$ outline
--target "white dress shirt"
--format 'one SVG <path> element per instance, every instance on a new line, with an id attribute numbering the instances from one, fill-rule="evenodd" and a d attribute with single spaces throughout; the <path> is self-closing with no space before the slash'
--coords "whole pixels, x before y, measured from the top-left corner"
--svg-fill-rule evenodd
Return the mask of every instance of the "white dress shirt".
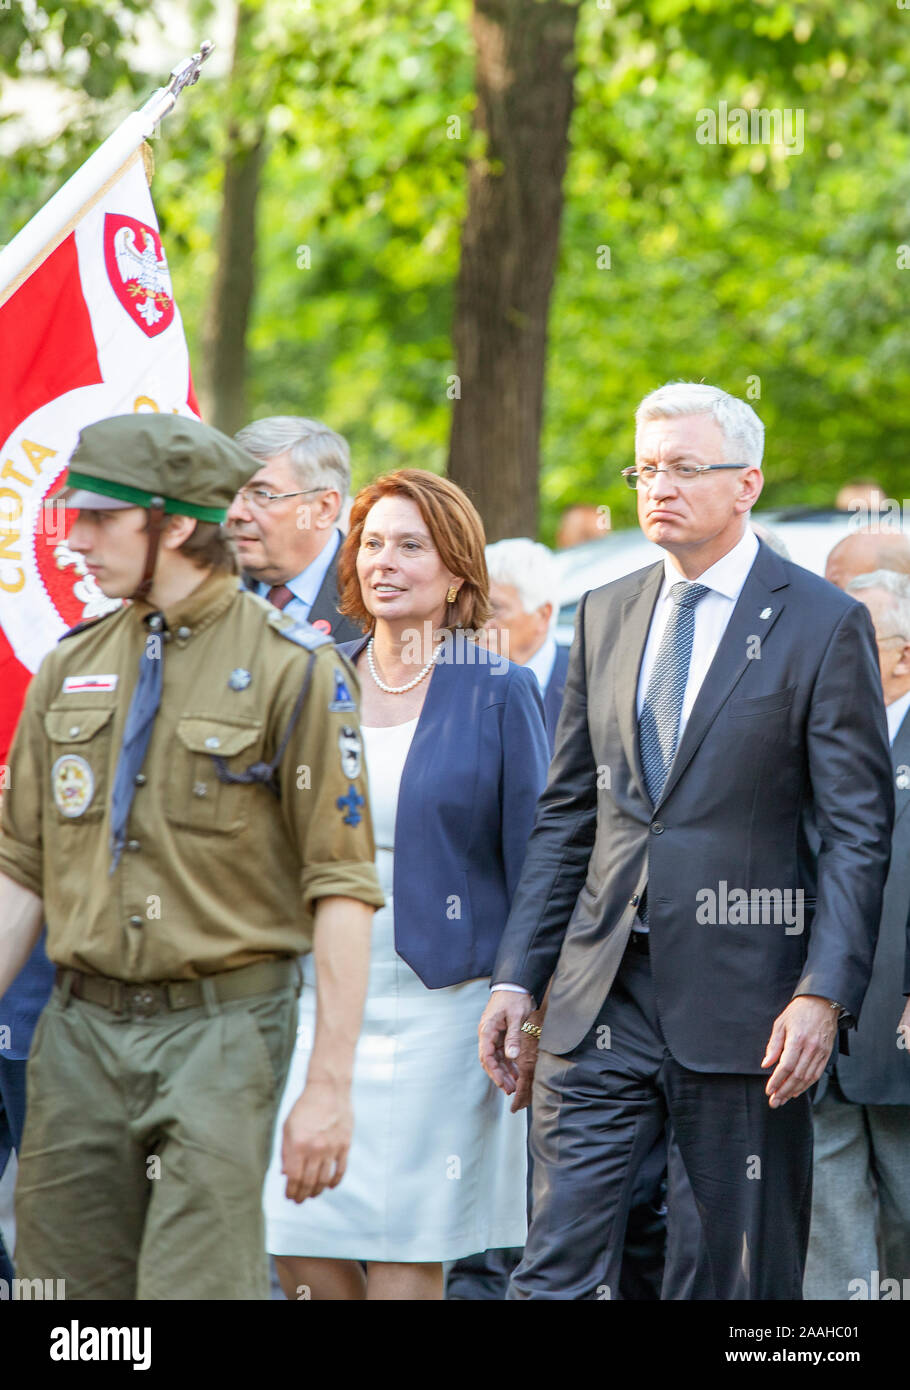
<path id="1" fill-rule="evenodd" d="M 317 557 L 298 575 L 287 581 L 286 587 L 290 590 L 293 596 L 285 606 L 284 612 L 296 621 L 302 622 L 307 620 L 333 560 L 339 550 L 343 537 L 341 532 L 336 528 L 333 535 L 327 542 Z M 264 582 L 256 581 L 255 590 L 262 598 L 267 596 L 272 586 Z"/>
<path id="2" fill-rule="evenodd" d="M 695 701 L 758 552 L 759 541 L 748 526 L 741 540 L 724 556 L 692 582 L 708 587 L 711 592 L 704 596 L 695 607 L 695 624 L 692 652 L 680 720 L 679 735 L 681 739 Z M 637 714 L 640 719 L 648 683 L 651 677 L 662 638 L 673 607 L 670 589 L 675 583 L 686 582 L 668 554 L 664 561 L 664 577 L 652 618 L 642 660 L 637 692 Z"/>
<path id="3" fill-rule="evenodd" d="M 889 740 L 892 745 L 910 706 L 910 690 L 886 707 L 886 712 Z"/>
<path id="4" fill-rule="evenodd" d="M 557 655 L 557 644 L 555 638 L 548 634 L 539 649 L 524 663 L 528 669 L 532 670 L 537 680 L 542 695 L 545 693 L 554 669 Z"/>
<path id="5" fill-rule="evenodd" d="M 695 627 L 688 679 L 684 695 L 677 743 L 681 739 L 695 701 L 758 552 L 760 542 L 748 524 L 742 538 L 730 551 L 693 581 L 711 589 L 695 607 Z M 667 553 L 664 560 L 664 577 L 652 617 L 643 655 L 637 691 L 637 713 L 640 718 L 649 679 L 654 667 L 661 640 L 673 607 L 670 588 L 674 583 L 687 582 Z M 494 988 L 526 993 L 519 985 L 495 984 Z M 636 915 L 635 931 L 648 931 Z"/>

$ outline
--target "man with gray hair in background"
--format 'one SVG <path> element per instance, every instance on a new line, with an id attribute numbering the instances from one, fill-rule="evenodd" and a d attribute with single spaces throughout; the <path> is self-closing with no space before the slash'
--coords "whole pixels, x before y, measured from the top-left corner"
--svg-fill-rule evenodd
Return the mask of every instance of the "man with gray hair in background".
<path id="1" fill-rule="evenodd" d="M 336 524 L 350 487 L 350 452 L 346 440 L 322 423 L 301 417 L 275 416 L 252 423 L 236 434 L 235 441 L 261 465 L 228 509 L 225 528 L 235 543 L 247 586 L 299 622 L 307 621 L 339 643 L 361 637 L 360 629 L 338 611 L 337 556 L 344 535 Z"/>
<path id="2" fill-rule="evenodd" d="M 547 547 L 528 538 L 522 537 L 502 540 L 486 547 L 486 558 L 490 582 L 491 616 L 486 625 L 487 643 L 495 650 L 516 663 L 529 666 L 537 678 L 544 704 L 547 733 L 552 752 L 568 666 L 568 648 L 557 645 L 553 632 L 558 612 L 557 580 L 552 556 Z"/>
<path id="3" fill-rule="evenodd" d="M 878 940 L 860 1027 L 850 1042 L 849 1055 L 839 1055 L 820 1081 L 814 1101 L 814 1167 L 811 1229 L 803 1296 L 813 1300 L 889 1297 L 884 1280 L 910 1278 L 910 1057 L 910 1002 L 903 997 L 910 992 L 908 933 L 910 910 L 910 713 L 910 577 L 884 568 L 852 578 L 845 589 L 867 607 L 874 625 L 891 750 L 896 802 L 889 874 L 885 885 Z"/>

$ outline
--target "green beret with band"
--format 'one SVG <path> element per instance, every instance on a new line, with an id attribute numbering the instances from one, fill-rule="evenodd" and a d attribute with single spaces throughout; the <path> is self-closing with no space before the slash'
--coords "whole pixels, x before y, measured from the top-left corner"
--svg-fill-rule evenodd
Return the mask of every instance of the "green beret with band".
<path id="1" fill-rule="evenodd" d="M 222 523 L 233 498 L 256 470 L 258 463 L 226 435 L 196 419 L 172 414 L 138 413 L 106 418 L 83 428 L 70 460 L 66 483 L 67 492 L 98 494 L 102 506 L 115 499 L 125 506 L 151 507 L 163 501 L 165 514 L 182 514 L 204 521 Z M 92 502 L 80 498 L 81 504 L 88 509 Z"/>

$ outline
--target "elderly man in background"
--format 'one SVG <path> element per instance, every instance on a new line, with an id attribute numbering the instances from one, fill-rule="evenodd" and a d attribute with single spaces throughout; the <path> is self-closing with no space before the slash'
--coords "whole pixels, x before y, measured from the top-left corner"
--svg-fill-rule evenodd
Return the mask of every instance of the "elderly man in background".
<path id="1" fill-rule="evenodd" d="M 237 495 L 227 514 L 226 529 L 235 543 L 247 586 L 297 621 L 309 623 L 338 642 L 355 639 L 361 635 L 359 628 L 338 612 L 337 555 L 343 536 L 337 522 L 350 486 L 350 452 L 346 440 L 323 424 L 303 417 L 277 416 L 254 422 L 237 433 L 236 442 L 262 465 Z"/>
<path id="2" fill-rule="evenodd" d="M 552 754 L 568 664 L 568 648 L 558 645 L 553 634 L 558 606 L 556 575 L 551 553 L 547 547 L 524 537 L 502 540 L 484 548 L 490 583 L 490 617 L 485 625 L 483 642 L 492 650 L 521 665 L 528 665 L 535 674 L 543 701 L 549 750 Z M 449 1271 L 446 1286 L 446 1299 L 479 1301 L 504 1300 L 509 1279 L 522 1254 L 521 1247 L 488 1250 L 457 1260 Z"/>
<path id="3" fill-rule="evenodd" d="M 486 558 L 490 582 L 491 616 L 486 625 L 488 644 L 517 664 L 529 666 L 536 676 L 544 703 L 547 733 L 552 753 L 568 666 L 568 648 L 557 644 L 553 631 L 558 610 L 558 584 L 552 556 L 548 548 L 527 538 L 512 538 L 486 546 Z"/>
<path id="4" fill-rule="evenodd" d="M 895 527 L 860 528 L 852 532 L 831 549 L 826 564 L 825 579 L 842 589 L 846 589 L 853 578 L 879 570 L 888 570 L 910 575 L 910 539 Z"/>
<path id="5" fill-rule="evenodd" d="M 820 1081 L 814 1107 L 814 1182 L 810 1239 L 804 1286 L 806 1299 L 849 1299 L 864 1280 L 867 1292 L 875 1278 L 910 1278 L 910 1058 L 908 1054 L 910 1006 L 902 996 L 910 991 L 907 942 L 910 886 L 910 717 L 910 577 L 883 569 L 854 578 L 845 588 L 868 608 L 874 624 L 894 773 L 896 803 L 890 869 L 885 887 L 878 941 L 861 1021 L 847 1055 L 837 1057 L 833 1069 Z"/>

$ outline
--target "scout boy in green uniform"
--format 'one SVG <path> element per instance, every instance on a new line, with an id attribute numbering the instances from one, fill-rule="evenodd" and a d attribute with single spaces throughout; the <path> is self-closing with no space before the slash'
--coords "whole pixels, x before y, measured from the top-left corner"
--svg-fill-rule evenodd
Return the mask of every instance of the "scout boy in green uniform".
<path id="1" fill-rule="evenodd" d="M 17 973 L 46 919 L 48 956 L 57 967 L 57 985 L 35 1034 L 28 1072 L 29 1099 L 17 1187 L 17 1275 L 64 1280 L 71 1299 L 244 1299 L 269 1297 L 260 1201 L 276 1111 L 295 1039 L 298 954 L 315 950 L 319 1028 L 305 1088 L 284 1126 L 283 1150 L 288 1196 L 299 1202 L 342 1178 L 351 1135 L 350 1076 L 366 984 L 372 912 L 381 905 L 361 752 L 356 676 L 328 639 L 239 588 L 234 557 L 217 524 L 255 466 L 234 442 L 200 422 L 169 414 L 109 418 L 84 429 L 69 465 L 68 502 L 80 510 L 69 537 L 106 595 L 134 600 L 113 614 L 74 630 L 46 657 L 32 683 L 14 742 L 0 820 L 0 996 Z"/>

